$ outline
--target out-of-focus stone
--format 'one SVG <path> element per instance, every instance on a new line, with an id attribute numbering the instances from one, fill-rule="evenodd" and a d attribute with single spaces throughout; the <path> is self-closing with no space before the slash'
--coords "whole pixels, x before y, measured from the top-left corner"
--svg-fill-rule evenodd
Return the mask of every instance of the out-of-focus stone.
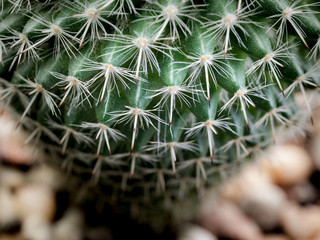
<path id="1" fill-rule="evenodd" d="M 243 170 L 235 177 L 231 179 L 225 184 L 221 187 L 221 194 L 224 198 L 232 201 L 236 201 L 240 198 L 247 194 L 251 187 L 258 188 L 262 185 L 270 184 L 271 180 L 269 176 L 269 175 L 264 172 L 259 170 L 259 168 L 255 165 L 246 165 L 248 166 L 244 166 Z"/>
<path id="2" fill-rule="evenodd" d="M 320 131 L 319 129 L 319 134 L 313 137 L 309 147 L 311 155 L 312 155 L 312 159 L 317 170 L 320 170 L 320 138 Z M 319 128 L 320 130 L 320 127 Z"/>
<path id="3" fill-rule="evenodd" d="M 0 234 L 0 240 L 19 240 L 23 239 L 23 238 L 20 233 L 16 233 L 18 234 Z"/>
<path id="4" fill-rule="evenodd" d="M 17 190 L 15 200 L 17 212 L 18 212 L 21 219 L 25 219 L 32 215 L 36 215 L 49 222 L 52 220 L 55 215 L 56 209 L 56 203 L 54 194 L 48 187 L 44 187 L 40 185 L 27 185 Z"/>
<path id="5" fill-rule="evenodd" d="M 211 211 L 203 212 L 199 219 L 200 219 L 200 225 L 207 229 L 215 235 L 219 237 L 224 237 L 241 240 L 258 240 L 262 238 L 260 229 L 256 223 L 243 214 L 237 206 L 231 203 L 226 201 L 222 201 L 217 204 Z"/>
<path id="6" fill-rule="evenodd" d="M 178 238 L 176 239 L 181 240 L 200 240 L 198 239 L 205 240 L 217 240 L 217 238 L 211 233 L 207 230 L 199 226 L 191 224 L 187 224 L 180 229 Z"/>
<path id="7" fill-rule="evenodd" d="M 65 182 L 64 183 L 65 178 L 60 174 L 52 168 L 44 164 L 41 165 L 33 168 L 32 168 L 28 175 L 28 179 L 30 183 L 32 183 L 42 185 L 48 187 L 52 189 L 57 190 L 64 186 Z"/>
<path id="8" fill-rule="evenodd" d="M 27 138 L 26 134 L 19 128 L 17 130 L 17 122 L 13 120 L 13 117 L 10 111 L 4 111 L 0 119 L 0 157 L 5 160 L 17 165 L 21 164 L 24 165 L 28 165 L 32 164 L 35 158 L 35 148 L 30 145 L 24 143 Z"/>
<path id="9" fill-rule="evenodd" d="M 312 109 L 313 125 L 313 135 L 315 136 L 320 134 L 320 98 L 319 89 L 315 89 L 317 90 L 314 92 L 313 92 L 311 101 L 310 101 Z"/>
<path id="10" fill-rule="evenodd" d="M 0 168 L 0 185 L 7 188 L 17 188 L 23 186 L 25 183 L 25 178 L 23 174 L 15 169 L 2 166 Z"/>
<path id="11" fill-rule="evenodd" d="M 289 193 L 290 198 L 302 204 L 311 203 L 315 201 L 318 195 L 318 194 L 315 188 L 314 188 L 310 182 L 306 181 L 287 189 L 288 195 Z"/>
<path id="12" fill-rule="evenodd" d="M 282 210 L 280 219 L 284 230 L 288 235 L 297 240 L 308 239 L 313 239 L 317 236 L 320 236 L 320 206 L 313 206 L 301 207 L 294 204 L 289 204 Z"/>
<path id="13" fill-rule="evenodd" d="M 13 141 L 8 141 L 4 142 L 0 141 L 0 155 L 2 159 L 11 163 L 18 165 L 31 165 L 34 161 L 35 160 L 34 149 L 29 146 L 18 143 L 16 141 L 12 140 Z"/>
<path id="14" fill-rule="evenodd" d="M 83 213 L 78 209 L 72 208 L 70 208 L 59 221 L 55 223 L 54 228 L 54 232 L 55 240 L 79 240 L 84 239 L 83 235 L 84 219 Z"/>
<path id="15" fill-rule="evenodd" d="M 311 158 L 307 152 L 302 147 L 295 145 L 280 145 L 271 148 L 265 155 L 261 161 L 261 167 L 270 177 L 274 183 L 283 186 L 291 186 L 305 181 L 310 175 L 313 169 L 313 164 Z"/>
<path id="16" fill-rule="evenodd" d="M 274 185 L 269 184 L 265 184 L 260 186 L 248 186 L 248 190 L 242 197 L 237 200 L 237 203 L 243 211 L 258 223 L 260 227 L 264 230 L 271 230 L 279 225 L 279 213 L 283 207 L 287 202 L 286 196 L 282 189 Z"/>
<path id="17" fill-rule="evenodd" d="M 55 240 L 54 237 L 50 224 L 44 219 L 40 216 L 39 215 L 35 215 L 29 214 L 24 220 L 22 226 L 22 231 L 23 239 L 42 240 Z"/>
<path id="18" fill-rule="evenodd" d="M 282 189 L 276 186 L 271 184 L 270 179 L 267 174 L 258 167 L 254 165 L 246 166 L 246 167 L 240 174 L 221 188 L 222 189 L 221 193 L 224 198 L 232 201 L 238 204 L 243 211 L 251 217 L 265 230 L 269 230 L 277 226 L 279 222 L 279 212 L 282 207 L 287 201 L 286 196 Z"/>
<path id="19" fill-rule="evenodd" d="M 8 188 L 0 187 L 0 228 L 5 227 L 18 219 L 18 215 L 17 210 L 15 207 L 14 201 L 14 197 Z"/>
<path id="20" fill-rule="evenodd" d="M 288 236 L 281 234 L 267 234 L 269 235 L 265 235 L 262 240 L 294 240 Z"/>

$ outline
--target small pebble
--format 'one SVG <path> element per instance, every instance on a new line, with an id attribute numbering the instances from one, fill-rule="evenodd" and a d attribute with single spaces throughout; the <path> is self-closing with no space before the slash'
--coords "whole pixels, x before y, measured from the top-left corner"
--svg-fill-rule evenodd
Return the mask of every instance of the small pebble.
<path id="1" fill-rule="evenodd" d="M 282 189 L 277 186 L 271 184 L 267 175 L 262 172 L 257 166 L 253 165 L 246 167 L 236 178 L 230 181 L 224 186 L 222 188 L 222 196 L 226 199 L 235 202 L 243 211 L 257 222 L 263 230 L 269 230 L 276 227 L 279 222 L 279 214 L 280 210 L 287 200 L 286 196 Z"/>
<path id="2" fill-rule="evenodd" d="M 54 232 L 55 240 L 79 240 L 83 239 L 83 235 L 84 219 L 83 213 L 78 209 L 74 208 L 70 208 L 59 221 L 54 224 Z"/>
<path id="3" fill-rule="evenodd" d="M 265 235 L 262 240 L 293 240 L 293 239 L 285 235 L 281 234 L 267 234 L 269 235 Z"/>
<path id="4" fill-rule="evenodd" d="M 305 181 L 310 175 L 313 169 L 313 164 L 311 158 L 304 148 L 296 145 L 280 145 L 271 148 L 268 152 L 263 158 L 261 162 L 261 166 L 262 170 L 269 174 L 270 177 L 275 184 L 282 186 L 291 186 Z"/>
<path id="5" fill-rule="evenodd" d="M 259 224 L 262 229 L 269 231 L 275 228 L 279 225 L 279 214 L 281 210 L 287 203 L 287 199 L 285 194 L 282 189 L 274 185 L 269 184 L 265 184 L 258 187 L 254 187 L 248 186 L 248 190 L 245 195 L 238 199 L 237 203 L 244 212 Z"/>
<path id="6" fill-rule="evenodd" d="M 40 185 L 30 184 L 18 189 L 16 193 L 15 201 L 15 205 L 21 219 L 23 220 L 27 218 L 31 215 L 36 215 L 48 221 L 48 222 L 52 221 L 55 215 L 56 211 L 56 203 L 54 194 L 49 188 Z"/>
<path id="7" fill-rule="evenodd" d="M 280 219 L 284 230 L 287 234 L 296 240 L 311 239 L 317 236 L 320 236 L 320 207 L 315 205 L 313 206 L 301 207 L 297 205 L 293 204 L 287 204 L 282 210 Z"/>
<path id="8" fill-rule="evenodd" d="M 199 226 L 192 224 L 187 224 L 181 228 L 179 235 L 177 239 L 180 240 L 217 240 L 217 238 L 211 233 L 207 230 Z"/>
<path id="9" fill-rule="evenodd" d="M 302 182 L 288 189 L 287 190 L 290 197 L 292 199 L 302 204 L 305 204 L 315 202 L 318 196 L 317 190 L 314 187 L 310 182 L 306 181 L 304 182 Z"/>
<path id="10" fill-rule="evenodd" d="M 22 239 L 39 240 L 55 240 L 53 236 L 53 233 L 50 225 L 46 220 L 39 216 L 30 214 L 24 220 L 22 226 L 22 234 L 24 238 Z"/>
<path id="11" fill-rule="evenodd" d="M 10 168 L 2 166 L 0 168 L 0 185 L 7 188 L 12 189 L 18 188 L 24 185 L 25 183 L 25 175 L 21 172 L 13 168 Z"/>
<path id="12" fill-rule="evenodd" d="M 237 206 L 230 202 L 222 201 L 215 206 L 216 207 L 201 217 L 201 226 L 208 230 L 212 233 L 218 237 L 223 237 L 240 240 L 256 240 L 261 239 L 262 235 L 260 229 L 256 223 L 245 215 Z"/>
<path id="13" fill-rule="evenodd" d="M 14 197 L 12 193 L 10 192 L 8 188 L 0 187 L 0 229 L 5 229 L 5 228 L 18 220 L 18 213 L 14 203 Z"/>

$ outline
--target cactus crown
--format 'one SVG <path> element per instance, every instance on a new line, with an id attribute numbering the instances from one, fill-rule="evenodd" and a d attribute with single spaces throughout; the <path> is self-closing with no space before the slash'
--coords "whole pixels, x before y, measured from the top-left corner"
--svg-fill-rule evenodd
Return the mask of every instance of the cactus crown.
<path id="1" fill-rule="evenodd" d="M 320 5 L 317 1 L 257 0 L 252 1 L 230 0 L 157 0 L 102 0 L 40 1 L 2 0 L 0 15 L 0 94 L 2 107 L 16 109 L 17 126 L 24 128 L 29 132 L 28 142 L 34 142 L 50 154 L 48 160 L 52 163 L 69 167 L 69 172 L 100 188 L 94 188 L 95 194 L 103 194 L 108 202 L 122 202 L 144 210 L 152 202 L 169 208 L 188 196 L 199 195 L 206 186 L 214 185 L 240 163 L 269 144 L 282 140 L 279 136 L 285 128 L 298 133 L 312 122 L 312 110 L 309 103 L 313 94 L 318 94 L 319 81 L 320 23 L 318 15 Z M 304 108 L 299 110 L 294 97 L 295 92 L 302 92 Z M 117 192 L 125 192 L 124 198 Z"/>

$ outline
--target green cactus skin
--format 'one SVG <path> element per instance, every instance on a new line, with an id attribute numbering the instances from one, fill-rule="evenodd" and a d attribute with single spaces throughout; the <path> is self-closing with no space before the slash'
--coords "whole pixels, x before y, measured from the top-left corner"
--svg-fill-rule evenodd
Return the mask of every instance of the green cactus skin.
<path id="1" fill-rule="evenodd" d="M 162 220 L 168 217 L 174 221 L 184 210 L 177 205 L 196 201 L 206 187 L 218 184 L 222 175 L 227 175 L 238 164 L 249 159 L 256 152 L 249 149 L 261 149 L 277 141 L 279 128 L 297 129 L 298 119 L 306 115 L 311 118 L 306 122 L 312 125 L 312 112 L 307 91 L 318 94 L 320 79 L 320 4 L 316 1 L 257 0 L 252 1 L 198 0 L 106 0 L 40 1 L 2 0 L 0 10 L 0 95 L 2 108 L 14 108 L 17 113 L 17 126 L 26 129 L 30 135 L 27 142 L 32 142 L 51 154 L 48 160 L 51 164 L 65 166 L 72 162 L 69 172 L 91 187 L 96 186 L 91 192 L 96 196 L 104 196 L 105 201 L 116 206 L 128 206 L 133 212 L 138 209 L 141 213 L 139 218 L 147 221 L 157 211 Z M 301 92 L 305 102 L 305 111 L 299 110 L 293 97 L 296 92 Z"/>

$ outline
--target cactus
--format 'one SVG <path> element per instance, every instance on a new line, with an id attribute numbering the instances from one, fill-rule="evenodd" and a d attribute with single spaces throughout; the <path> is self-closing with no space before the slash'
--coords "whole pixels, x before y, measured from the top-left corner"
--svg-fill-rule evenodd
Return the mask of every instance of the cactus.
<path id="1" fill-rule="evenodd" d="M 94 188 L 94 194 L 102 194 L 108 203 L 124 204 L 142 210 L 166 209 L 168 215 L 176 213 L 177 205 L 202 194 L 206 187 L 214 185 L 258 151 L 279 140 L 278 136 L 281 129 L 286 128 L 298 133 L 304 133 L 305 126 L 312 124 L 311 96 L 318 93 L 320 72 L 319 68 L 320 38 L 319 3 L 315 1 L 259 0 L 246 1 L 236 0 L 148 0 L 144 1 L 128 0 L 104 0 L 40 1 L 2 0 L 0 15 L 0 61 L 1 107 L 16 110 L 17 125 L 30 133 L 27 142 L 32 142 L 48 153 L 48 162 L 68 168 L 68 173 L 77 176 Z M 298 108 L 293 95 L 301 91 L 306 106 L 304 111 Z M 298 125 L 303 116 L 308 116 L 302 127 Z"/>

